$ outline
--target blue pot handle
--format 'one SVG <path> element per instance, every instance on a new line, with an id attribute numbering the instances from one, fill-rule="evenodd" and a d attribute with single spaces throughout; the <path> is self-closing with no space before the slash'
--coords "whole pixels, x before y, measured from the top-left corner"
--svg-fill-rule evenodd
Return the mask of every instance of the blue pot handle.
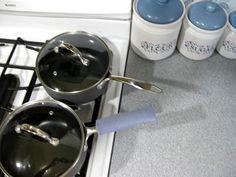
<path id="1" fill-rule="evenodd" d="M 154 121 L 156 120 L 156 116 L 155 111 L 153 108 L 154 107 L 148 106 L 150 107 L 145 107 L 145 108 L 130 112 L 125 112 L 114 115 L 110 117 L 99 119 L 96 122 L 96 129 L 98 134 L 103 134 L 112 132 L 117 131 L 123 129 L 130 128 L 140 124 L 149 122 Z"/>

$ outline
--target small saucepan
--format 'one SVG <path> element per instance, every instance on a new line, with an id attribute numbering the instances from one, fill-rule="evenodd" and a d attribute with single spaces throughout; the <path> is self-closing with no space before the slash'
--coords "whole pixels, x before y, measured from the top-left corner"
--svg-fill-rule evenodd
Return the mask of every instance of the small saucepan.
<path id="1" fill-rule="evenodd" d="M 95 127 L 85 127 L 76 113 L 68 106 L 62 102 L 51 100 L 42 100 L 38 101 L 31 101 L 21 106 L 9 114 L 0 126 L 0 167 L 4 174 L 10 177 L 70 177 L 75 175 L 80 169 L 84 161 L 87 148 L 87 140 L 89 136 L 95 133 L 101 134 L 115 131 L 142 123 L 155 120 L 155 112 L 151 107 L 131 112 L 121 113 L 108 118 L 98 119 Z"/>
<path id="2" fill-rule="evenodd" d="M 128 84 L 137 88 L 154 92 L 160 93 L 161 89 L 150 83 L 130 78 L 112 75 L 110 72 L 112 57 L 112 52 L 103 40 L 96 35 L 85 32 L 78 31 L 73 33 L 64 33 L 57 36 L 48 41 L 42 48 L 37 56 L 36 65 L 36 73 L 40 81 L 49 95 L 56 100 L 65 101 L 77 104 L 88 102 L 93 100 L 102 94 L 106 91 L 109 80 L 117 81 Z"/>

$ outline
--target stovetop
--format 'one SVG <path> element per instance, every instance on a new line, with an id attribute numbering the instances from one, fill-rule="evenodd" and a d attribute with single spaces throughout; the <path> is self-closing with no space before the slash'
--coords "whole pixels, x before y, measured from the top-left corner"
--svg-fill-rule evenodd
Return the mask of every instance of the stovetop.
<path id="1" fill-rule="evenodd" d="M 43 43 L 53 37 L 66 32 L 85 31 L 100 36 L 112 51 L 113 55 L 111 66 L 110 74 L 123 76 L 126 64 L 130 38 L 132 0 L 123 0 L 119 1 L 115 0 L 106 0 L 98 1 L 94 0 L 84 1 L 80 0 L 58 1 L 32 1 L 28 0 L 18 1 L 5 0 L 0 2 L 0 18 L 1 22 L 0 37 L 0 52 L 0 75 L 4 68 L 5 64 L 15 44 L 17 37 L 27 40 L 27 46 L 35 48 L 40 48 Z M 18 76 L 20 90 L 14 92 L 17 99 L 14 99 L 10 108 L 14 108 L 20 106 L 23 102 L 26 96 L 31 100 L 49 98 L 48 94 L 44 90 L 37 79 L 33 84 L 32 93 L 28 94 L 27 89 L 31 82 L 31 78 L 35 77 L 34 69 L 35 62 L 38 52 L 30 49 L 18 41 L 11 59 L 5 71 L 5 75 L 11 73 Z M 111 160 L 111 156 L 113 147 L 114 133 L 110 133 L 101 135 L 94 135 L 86 175 L 86 177 L 107 177 Z M 109 82 L 107 92 L 101 97 L 98 115 L 99 118 L 104 118 L 119 112 L 119 106 L 121 98 L 122 84 L 115 82 Z M 12 39 L 6 41 L 5 39 Z"/>
<path id="2" fill-rule="evenodd" d="M 33 61 L 34 61 L 39 50 L 43 43 L 27 41 L 24 40 L 19 37 L 15 40 L 4 39 L 0 39 L 0 69 L 1 73 L 0 80 L 1 87 L 0 88 L 0 118 L 1 122 L 5 117 L 6 119 L 6 114 L 10 114 L 11 111 L 22 104 L 32 100 L 45 99 L 52 99 L 47 94 L 37 79 L 36 72 L 35 74 Z M 94 126 L 96 120 L 98 116 L 99 109 L 101 102 L 101 96 L 93 101 L 85 104 L 77 105 L 69 105 L 78 115 L 84 124 L 90 126 Z M 87 156 L 83 165 L 81 169 L 77 173 L 76 177 L 85 177 L 87 171 L 92 144 L 93 138 L 90 138 L 88 142 L 88 151 Z M 25 56 L 19 56 L 19 47 L 22 54 L 22 48 L 24 48 Z M 20 61 L 16 61 L 20 57 Z M 2 173 L 0 176 L 4 176 Z M 24 58 L 26 59 L 24 63 Z M 6 58 L 6 54 L 8 55 Z"/>

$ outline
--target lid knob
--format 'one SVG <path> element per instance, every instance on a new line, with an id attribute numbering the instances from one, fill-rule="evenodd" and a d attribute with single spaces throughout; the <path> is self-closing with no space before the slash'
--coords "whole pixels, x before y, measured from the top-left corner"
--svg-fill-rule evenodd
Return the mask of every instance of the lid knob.
<path id="1" fill-rule="evenodd" d="M 212 3 L 208 3 L 206 6 L 206 8 L 207 12 L 212 13 L 216 11 L 216 5 Z"/>

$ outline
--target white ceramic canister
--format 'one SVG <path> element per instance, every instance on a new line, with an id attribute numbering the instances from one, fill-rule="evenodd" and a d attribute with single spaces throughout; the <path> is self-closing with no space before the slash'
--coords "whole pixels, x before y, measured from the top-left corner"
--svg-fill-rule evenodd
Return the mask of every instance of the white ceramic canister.
<path id="1" fill-rule="evenodd" d="M 218 43 L 217 47 L 217 51 L 223 56 L 227 58 L 234 59 L 236 59 L 236 11 L 232 11 L 229 15 L 228 22 L 228 24 L 225 30 L 223 35 Z"/>
<path id="2" fill-rule="evenodd" d="M 224 9 L 216 3 L 209 1 L 201 1 L 195 2 L 190 4 L 187 9 L 180 35 L 178 42 L 177 47 L 181 54 L 185 56 L 190 59 L 197 60 L 202 60 L 207 58 L 211 56 L 214 52 L 217 44 L 224 31 L 224 30 L 227 25 L 227 15 Z"/>
<path id="3" fill-rule="evenodd" d="M 133 6 L 132 28 L 131 33 L 131 46 L 136 53 L 143 58 L 151 60 L 158 60 L 166 58 L 172 54 L 176 48 L 177 40 L 184 15 L 185 11 L 184 3 L 180 0 L 135 0 Z"/>

